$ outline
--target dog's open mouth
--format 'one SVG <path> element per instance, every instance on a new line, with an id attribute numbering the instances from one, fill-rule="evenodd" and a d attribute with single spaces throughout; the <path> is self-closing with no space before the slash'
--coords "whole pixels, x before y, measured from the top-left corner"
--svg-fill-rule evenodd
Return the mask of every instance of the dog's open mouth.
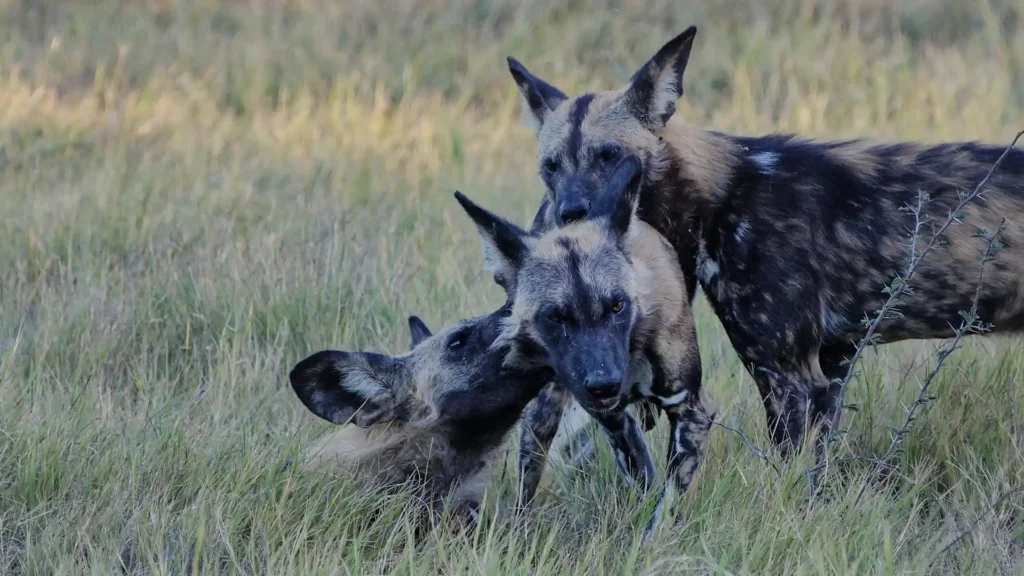
<path id="1" fill-rule="evenodd" d="M 600 411 L 609 411 L 619 406 L 621 398 L 617 396 L 613 397 L 607 398 L 591 398 L 591 405 L 596 409 Z"/>

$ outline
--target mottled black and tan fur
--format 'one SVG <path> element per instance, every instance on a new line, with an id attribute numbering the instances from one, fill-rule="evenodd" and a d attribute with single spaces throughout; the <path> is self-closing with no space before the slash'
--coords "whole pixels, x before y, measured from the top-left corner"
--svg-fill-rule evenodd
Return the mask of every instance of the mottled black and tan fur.
<path id="1" fill-rule="evenodd" d="M 290 381 L 301 402 L 316 415 L 343 428 L 322 438 L 307 456 L 307 468 L 329 466 L 350 471 L 387 488 L 409 483 L 418 497 L 436 514 L 447 497 L 458 511 L 474 518 L 488 478 L 488 472 L 506 438 L 528 404 L 551 377 L 550 369 L 522 369 L 504 366 L 510 346 L 493 346 L 511 309 L 508 305 L 490 315 L 462 321 L 434 336 L 416 316 L 408 319 L 413 338 L 412 351 L 398 356 L 323 350 L 298 363 L 290 374 Z"/>
<path id="2" fill-rule="evenodd" d="M 920 192 L 928 195 L 923 216 L 942 223 L 963 194 L 973 190 L 1004 149 L 971 142 L 932 145 L 860 141 L 816 142 L 789 136 L 739 137 L 689 127 L 673 116 L 696 31 L 692 27 L 668 43 L 619 90 L 585 94 L 570 98 L 509 58 L 510 70 L 524 98 L 526 115 L 538 132 L 537 158 L 547 190 L 533 226 L 536 230 L 603 215 L 590 206 L 619 155 L 634 154 L 643 160 L 645 175 L 639 205 L 639 216 L 670 241 L 677 252 L 692 299 L 698 279 L 734 347 L 760 389 L 773 439 L 786 454 L 800 445 L 808 417 L 826 431 L 839 420 L 839 385 L 856 340 L 863 334 L 862 319 L 873 314 L 885 297 L 881 290 L 904 270 L 910 253 L 906 238 L 915 218 L 901 207 L 918 205 Z M 1007 218 L 998 259 L 988 265 L 978 313 L 1000 333 L 1024 328 L 1024 152 L 1012 151 L 959 225 L 949 228 L 942 243 L 922 262 L 910 293 L 900 301 L 901 317 L 884 321 L 879 332 L 884 342 L 948 336 L 962 322 L 957 312 L 970 310 L 985 240 L 975 235 L 981 229 L 996 230 L 1003 216 Z"/>
<path id="3" fill-rule="evenodd" d="M 701 369 L 695 329 L 684 282 L 674 249 L 652 228 L 633 216 L 642 167 L 636 158 L 628 155 L 618 162 L 604 193 L 610 204 L 606 218 L 585 220 L 535 236 L 456 195 L 481 232 L 488 262 L 493 272 L 512 290 L 512 310 L 502 338 L 515 346 L 507 361 L 513 364 L 522 361 L 516 350 L 524 349 L 553 369 L 556 386 L 548 387 L 525 418 L 521 458 L 522 492 L 528 500 L 539 481 L 545 445 L 553 437 L 569 393 L 604 428 L 621 469 L 646 487 L 654 475 L 654 466 L 638 424 L 625 407 L 643 399 L 665 411 L 671 424 L 667 468 L 670 479 L 646 534 L 650 534 L 676 495 L 688 489 L 703 453 L 710 422 L 701 399 Z"/>

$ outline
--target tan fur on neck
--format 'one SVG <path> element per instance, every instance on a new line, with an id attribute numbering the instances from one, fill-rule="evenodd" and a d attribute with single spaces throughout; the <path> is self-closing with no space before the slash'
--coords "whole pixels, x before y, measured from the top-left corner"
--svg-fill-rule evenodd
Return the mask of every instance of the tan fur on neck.
<path id="1" fill-rule="evenodd" d="M 665 174 L 667 178 L 680 177 L 693 181 L 698 189 L 688 192 L 697 194 L 709 201 L 718 201 L 724 198 L 729 181 L 742 151 L 730 140 L 724 136 L 691 126 L 673 117 L 658 134 L 668 146 L 668 153 L 674 153 L 680 161 L 679 165 L 682 173 L 677 175 Z"/>
<path id="2" fill-rule="evenodd" d="M 389 424 L 384 424 L 367 428 L 361 428 L 350 423 L 322 436 L 307 453 L 305 465 L 306 470 L 318 469 L 328 464 L 343 469 L 352 469 L 373 460 L 387 447 L 407 440 L 402 427 Z"/>

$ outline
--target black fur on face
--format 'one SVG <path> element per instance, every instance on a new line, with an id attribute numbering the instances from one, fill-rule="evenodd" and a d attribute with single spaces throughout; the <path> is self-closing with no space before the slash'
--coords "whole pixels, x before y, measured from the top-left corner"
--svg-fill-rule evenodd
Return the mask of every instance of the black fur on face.
<path id="1" fill-rule="evenodd" d="M 492 314 L 460 322 L 436 335 L 430 335 L 429 329 L 416 316 L 409 319 L 415 342 L 412 350 L 404 355 L 394 356 L 360 352 L 321 351 L 298 363 L 289 376 L 298 397 L 311 412 L 335 424 L 353 423 L 364 428 L 380 424 L 421 426 L 445 432 L 456 446 L 493 441 L 507 432 L 550 376 L 550 370 L 539 368 L 522 369 L 504 366 L 509 346 L 493 346 L 510 309 L 507 305 Z"/>
<path id="2" fill-rule="evenodd" d="M 551 100 L 554 106 L 533 106 L 543 100 L 535 87 L 541 81 L 528 73 L 517 61 L 511 71 L 525 101 L 524 110 L 533 115 L 530 123 L 536 127 L 538 136 L 538 160 L 541 176 L 547 188 L 549 207 L 544 219 L 557 226 L 592 217 L 596 192 L 605 188 L 620 158 L 631 154 L 641 160 L 649 186 L 666 170 L 668 161 L 660 133 L 674 113 L 676 100 L 683 94 L 683 77 L 697 30 L 692 26 L 670 41 L 634 74 L 627 85 L 620 90 L 581 94 L 570 98 L 553 88 L 562 97 Z"/>
<path id="3" fill-rule="evenodd" d="M 519 418 L 526 406 L 552 377 L 552 372 L 548 367 L 533 365 L 510 365 L 506 360 L 511 349 L 511 343 L 495 343 L 503 328 L 503 321 L 509 317 L 511 304 L 507 304 L 493 314 L 468 321 L 460 336 L 464 341 L 457 350 L 448 349 L 442 363 L 458 365 L 458 384 L 440 387 L 437 399 L 438 422 L 452 430 L 452 445 L 460 446 L 503 437 Z"/>
<path id="4" fill-rule="evenodd" d="M 635 156 L 629 155 L 618 160 L 611 168 L 606 185 L 595 197 L 594 207 L 601 223 L 581 223 L 578 230 L 559 237 L 533 236 L 473 203 L 460 193 L 456 196 L 481 231 L 489 263 L 506 278 L 531 302 L 529 306 L 513 298 L 513 308 L 530 317 L 528 330 L 520 331 L 514 341 L 520 346 L 542 351 L 560 383 L 570 388 L 582 403 L 595 410 L 610 409 L 618 405 L 624 394 L 630 367 L 630 341 L 635 318 L 633 277 L 624 242 L 629 230 L 641 181 L 642 165 Z"/>
<path id="5" fill-rule="evenodd" d="M 595 199 L 592 218 L 605 218 L 605 231 L 612 243 L 587 254 L 567 238 L 563 245 L 565 251 L 557 261 L 558 274 L 552 274 L 553 286 L 564 285 L 570 297 L 553 299 L 539 308 L 534 319 L 537 335 L 559 382 L 565 383 L 585 406 L 598 410 L 617 406 L 628 385 L 631 353 L 630 345 L 636 314 L 626 275 L 602 275 L 585 268 L 598 266 L 611 270 L 628 267 L 629 259 L 625 252 L 624 240 L 632 220 L 642 172 L 642 164 L 632 155 L 620 159 L 613 168 L 606 187 Z M 529 280 L 536 285 L 536 277 Z"/>
<path id="6" fill-rule="evenodd" d="M 548 362 L 553 367 L 556 380 L 566 386 L 585 408 L 601 411 L 618 407 L 627 388 L 631 354 L 630 343 L 635 314 L 632 303 L 625 295 L 615 295 L 597 302 L 580 281 L 578 295 L 583 298 L 563 305 L 549 304 L 539 309 L 535 322 L 535 332 L 541 349 L 545 350 Z"/>

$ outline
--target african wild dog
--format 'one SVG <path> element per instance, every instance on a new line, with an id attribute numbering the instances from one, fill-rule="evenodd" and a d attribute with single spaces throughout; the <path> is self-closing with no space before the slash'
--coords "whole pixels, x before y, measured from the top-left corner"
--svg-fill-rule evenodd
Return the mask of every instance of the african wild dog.
<path id="1" fill-rule="evenodd" d="M 585 94 L 571 98 L 533 75 L 511 57 L 508 64 L 525 102 L 525 113 L 537 129 L 537 156 L 546 192 L 534 222 L 535 231 L 602 214 L 591 204 L 620 156 L 631 153 L 643 159 L 644 175 L 638 214 L 674 245 L 693 299 L 696 277 L 763 398 L 771 434 L 784 455 L 799 447 L 810 413 L 812 424 L 820 424 L 819 461 L 829 432 L 840 417 L 840 385 L 856 342 L 865 332 L 861 321 L 881 306 L 883 288 L 904 270 L 909 252 L 906 236 L 915 218 L 902 207 L 918 205 L 921 191 L 929 195 L 922 217 L 944 222 L 960 193 L 974 189 L 1004 149 L 976 143 L 919 144 L 860 141 L 814 142 L 789 136 L 737 137 L 687 126 L 673 116 L 696 31 L 692 26 L 659 50 L 620 90 Z M 900 303 L 901 316 L 883 321 L 879 332 L 883 342 L 948 336 L 961 321 L 957 313 L 971 308 L 981 255 L 987 241 L 974 235 L 981 228 L 994 231 L 1006 216 L 1000 259 L 988 265 L 978 313 L 998 331 L 1020 331 L 1024 323 L 1024 152 L 1013 150 L 993 176 L 981 198 L 969 208 L 963 224 L 948 229 L 943 242 L 920 264 L 913 289 Z"/>
<path id="2" fill-rule="evenodd" d="M 669 415 L 670 433 L 667 468 L 670 479 L 644 536 L 649 536 L 677 492 L 687 491 L 701 458 L 710 423 L 701 398 L 701 369 L 695 329 L 683 278 L 674 250 L 657 232 L 633 216 L 643 168 L 637 158 L 629 154 L 620 160 L 603 193 L 606 218 L 585 220 L 535 236 L 477 206 L 460 193 L 455 195 L 481 232 L 489 266 L 511 292 L 512 310 L 499 341 L 532 350 L 531 357 L 553 367 L 556 385 L 545 390 L 547 401 L 538 405 L 556 411 L 546 418 L 526 418 L 526 426 L 535 428 L 523 436 L 549 440 L 569 392 L 605 429 L 621 469 L 647 485 L 654 473 L 654 465 L 636 421 L 626 410 L 626 405 L 642 399 L 652 402 Z M 523 492 L 531 497 L 542 468 L 544 450 L 534 450 L 523 474 Z"/>
<path id="3" fill-rule="evenodd" d="M 435 513 L 450 494 L 458 511 L 474 517 L 486 485 L 489 469 L 506 437 L 526 406 L 551 377 L 551 369 L 505 367 L 510 346 L 493 345 L 501 330 L 501 321 L 512 312 L 509 305 L 489 315 L 463 321 L 434 336 L 416 316 L 408 319 L 414 342 L 410 352 L 399 356 L 323 350 L 298 363 L 290 374 L 290 381 L 299 399 L 314 414 L 334 424 L 354 424 L 325 437 L 310 451 L 307 468 L 332 464 L 354 471 L 388 488 L 410 481 L 417 496 Z"/>

